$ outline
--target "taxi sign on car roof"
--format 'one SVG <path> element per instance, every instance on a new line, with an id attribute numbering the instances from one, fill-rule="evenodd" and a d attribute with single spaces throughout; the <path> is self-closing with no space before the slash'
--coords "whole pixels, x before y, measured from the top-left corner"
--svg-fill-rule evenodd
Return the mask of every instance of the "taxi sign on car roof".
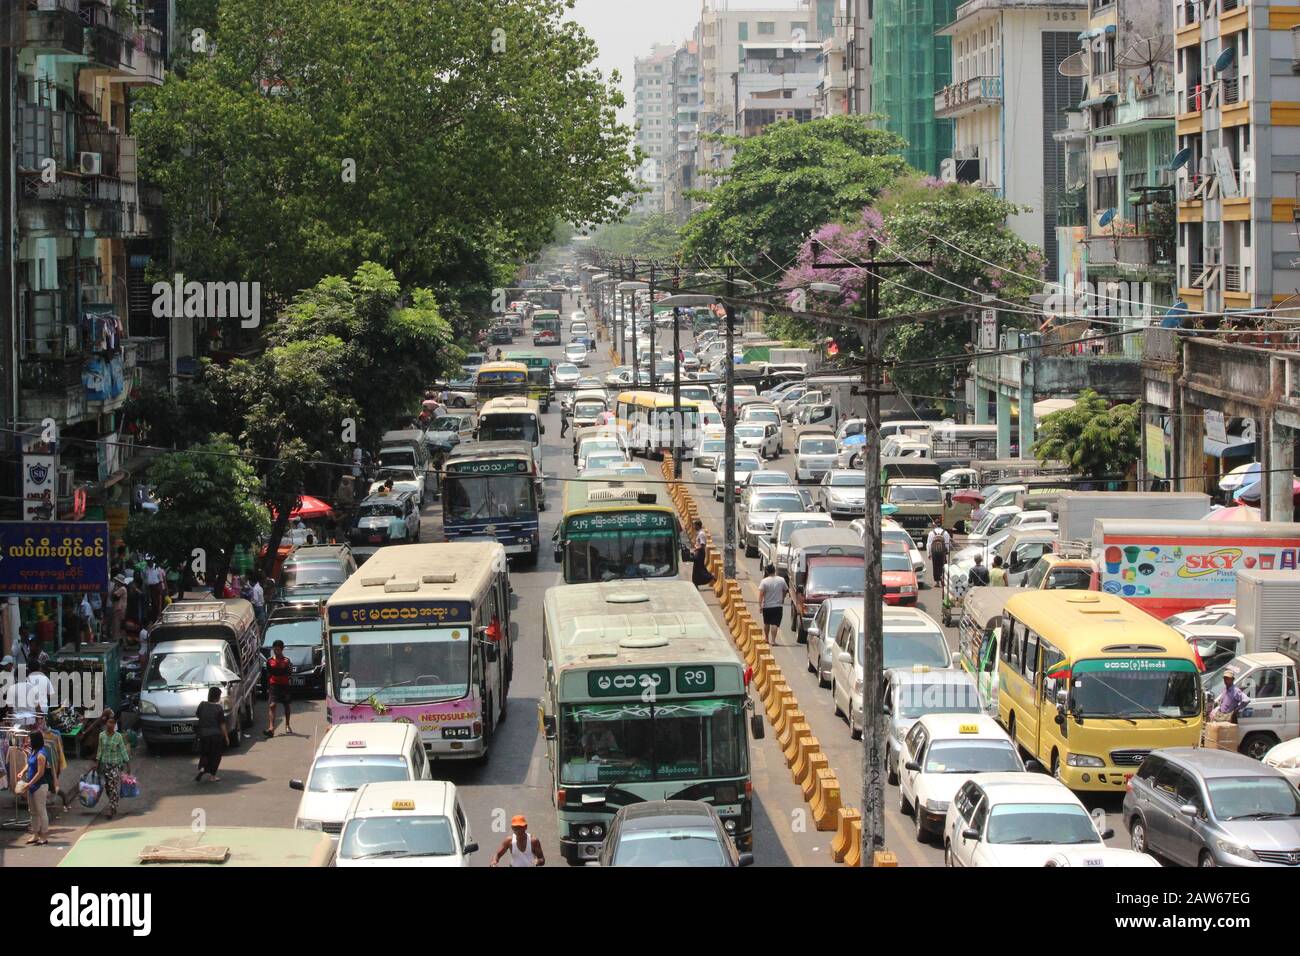
<path id="1" fill-rule="evenodd" d="M 977 724 L 971 723 L 963 723 L 958 726 L 959 733 L 966 734 L 979 734 L 979 728 Z"/>
<path id="2" fill-rule="evenodd" d="M 912 669 L 913 673 L 928 673 L 930 670 L 930 666 L 925 664 L 918 663 L 913 665 Z"/>
<path id="3" fill-rule="evenodd" d="M 390 808 L 395 811 L 402 810 L 411 810 L 415 809 L 415 801 L 407 799 L 401 800 L 393 800 Z"/>
<path id="4" fill-rule="evenodd" d="M 363 740 L 351 740 L 347 742 L 347 748 L 362 748 L 366 747 L 366 742 Z"/>

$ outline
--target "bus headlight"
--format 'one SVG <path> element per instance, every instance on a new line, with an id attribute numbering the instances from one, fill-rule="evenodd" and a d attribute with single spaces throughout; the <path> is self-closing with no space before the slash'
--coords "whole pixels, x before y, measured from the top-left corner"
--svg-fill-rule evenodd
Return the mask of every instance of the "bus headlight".
<path id="1" fill-rule="evenodd" d="M 1095 756 L 1083 754 L 1072 754 L 1067 754 L 1066 760 L 1067 766 L 1076 767 L 1101 768 L 1106 766 L 1105 762 L 1100 758 Z"/>
<path id="2" fill-rule="evenodd" d="M 724 820 L 724 829 L 730 834 L 734 836 L 737 828 L 735 818 L 729 818 Z"/>

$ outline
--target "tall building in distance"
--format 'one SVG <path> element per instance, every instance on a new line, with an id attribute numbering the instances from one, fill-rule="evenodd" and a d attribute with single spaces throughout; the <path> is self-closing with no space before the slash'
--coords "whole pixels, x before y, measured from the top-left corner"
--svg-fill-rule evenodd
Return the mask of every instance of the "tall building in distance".
<path id="1" fill-rule="evenodd" d="M 906 0 L 874 0 L 869 4 L 871 27 L 870 43 L 871 111 L 884 115 L 884 127 L 903 137 L 909 143 L 903 155 L 911 165 L 934 176 L 938 174 L 940 160 L 952 154 L 952 121 L 934 115 L 934 93 L 950 84 L 952 67 L 950 37 L 940 32 L 954 17 L 958 0 L 936 0 L 921 4 Z"/>
<path id="2" fill-rule="evenodd" d="M 691 212 L 692 204 L 685 194 L 696 187 L 695 167 L 698 138 L 699 87 L 698 44 L 693 40 L 688 40 L 676 49 L 672 59 L 671 101 L 675 112 L 674 125 L 674 147 L 668 154 L 668 167 L 665 183 L 664 210 L 677 224 L 684 224 Z"/>
<path id="3" fill-rule="evenodd" d="M 634 117 L 637 144 L 644 155 L 639 171 L 640 183 L 646 190 L 640 198 L 637 207 L 639 212 L 659 212 L 665 209 L 665 181 L 676 152 L 676 109 L 672 91 L 674 55 L 677 49 L 673 44 L 656 44 L 648 56 L 637 58 L 634 63 Z"/>
<path id="4" fill-rule="evenodd" d="M 954 20 L 938 32 L 951 40 L 951 82 L 933 94 L 934 117 L 953 124 L 954 143 L 950 155 L 939 162 L 942 178 L 981 185 L 1026 210 L 1009 217 L 1008 227 L 1029 244 L 1044 249 L 1049 262 L 1048 277 L 1056 274 L 1056 224 L 1058 200 L 1065 189 L 1064 148 L 1053 135 L 1066 124 L 1066 110 L 1076 107 L 1083 88 L 1080 77 L 1062 75 L 1059 65 L 1079 49 L 1078 36 L 1087 18 L 1086 0 L 1044 0 L 1031 4 L 1009 0 L 968 0 L 957 8 Z"/>

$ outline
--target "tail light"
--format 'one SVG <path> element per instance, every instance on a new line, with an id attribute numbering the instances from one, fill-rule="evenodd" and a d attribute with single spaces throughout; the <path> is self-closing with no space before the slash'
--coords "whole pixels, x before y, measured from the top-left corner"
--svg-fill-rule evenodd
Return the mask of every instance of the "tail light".
<path id="1" fill-rule="evenodd" d="M 566 805 L 567 797 L 567 791 L 563 789 L 557 789 L 555 797 L 556 806 L 562 808 Z"/>
<path id="2" fill-rule="evenodd" d="M 752 798 L 753 792 L 753 784 L 751 779 L 746 779 L 744 784 L 746 798 Z"/>
<path id="3" fill-rule="evenodd" d="M 753 676 L 753 666 L 746 666 L 743 677 L 745 689 L 748 689 Z"/>

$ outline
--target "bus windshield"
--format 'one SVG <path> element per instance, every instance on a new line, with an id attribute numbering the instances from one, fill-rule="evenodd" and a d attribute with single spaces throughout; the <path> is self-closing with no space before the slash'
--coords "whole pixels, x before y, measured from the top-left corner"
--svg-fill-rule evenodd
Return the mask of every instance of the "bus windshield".
<path id="1" fill-rule="evenodd" d="M 1190 659 L 1111 658 L 1077 662 L 1072 669 L 1069 709 L 1073 715 L 1080 717 L 1141 719 L 1146 718 L 1188 718 L 1198 716 L 1200 709 L 1200 691 L 1196 666 Z"/>
<path id="2" fill-rule="evenodd" d="M 568 540 L 565 564 L 565 583 L 586 583 L 628 578 L 651 577 L 673 577 L 677 573 L 675 536 L 672 532 L 660 533 L 641 531 L 609 531 L 590 536 L 572 537 Z"/>
<path id="3" fill-rule="evenodd" d="M 478 519 L 511 519 L 536 514 L 535 488 L 531 477 L 525 474 L 477 476 L 463 476 L 452 473 L 445 476 L 444 515 L 454 521 L 464 521 Z"/>
<path id="4" fill-rule="evenodd" d="M 361 631 L 338 629 L 331 631 L 331 682 L 335 698 L 342 703 L 362 703 L 370 700 L 389 705 L 456 700 L 468 695 L 470 670 L 470 633 L 467 627 L 455 628 L 426 628 Z"/>
<path id="5" fill-rule="evenodd" d="M 654 780 L 688 780 L 740 776 L 747 773 L 747 741 L 742 698 L 704 698 L 653 702 L 591 703 L 561 707 L 561 784 L 636 782 Z"/>
<path id="6" fill-rule="evenodd" d="M 534 444 L 538 442 L 539 434 L 537 417 L 531 413 L 508 414 L 495 413 L 480 420 L 479 442 L 506 440 L 511 441 L 522 441 Z"/>

